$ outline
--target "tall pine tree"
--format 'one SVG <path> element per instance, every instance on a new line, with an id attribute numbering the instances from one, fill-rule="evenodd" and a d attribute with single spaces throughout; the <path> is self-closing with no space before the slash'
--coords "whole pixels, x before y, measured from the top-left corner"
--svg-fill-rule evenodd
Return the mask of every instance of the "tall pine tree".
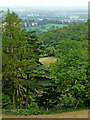
<path id="1" fill-rule="evenodd" d="M 44 50 L 44 48 L 41 42 L 39 42 L 37 37 L 34 31 L 30 32 L 26 32 L 26 31 L 21 29 L 21 26 L 20 21 L 18 17 L 14 12 L 10 13 L 8 9 L 8 12 L 6 16 L 6 24 L 4 29 L 3 30 L 3 92 L 6 94 L 10 93 L 9 94 L 10 97 L 13 102 L 13 107 L 17 107 L 17 106 L 26 108 L 27 110 L 28 106 L 28 103 L 30 103 L 30 99 L 29 101 L 31 91 L 34 91 L 40 87 L 42 81 L 44 81 L 48 80 L 47 74 L 48 70 L 39 62 L 39 57 L 42 53 Z M 7 90 L 8 88 L 8 92 Z M 12 99 L 11 97 L 12 95 Z"/>

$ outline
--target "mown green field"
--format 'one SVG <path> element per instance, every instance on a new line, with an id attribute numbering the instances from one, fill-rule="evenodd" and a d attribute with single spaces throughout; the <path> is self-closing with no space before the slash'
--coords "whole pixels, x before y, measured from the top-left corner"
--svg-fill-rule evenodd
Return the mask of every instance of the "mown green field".
<path id="1" fill-rule="evenodd" d="M 45 32 L 51 29 L 56 29 L 58 27 L 59 28 L 64 26 L 68 26 L 64 24 L 47 24 L 45 25 L 40 25 L 34 26 L 26 27 L 27 31 L 37 31 L 37 29 L 41 31 L 41 32 Z M 42 27 L 43 26 L 45 27 Z"/>

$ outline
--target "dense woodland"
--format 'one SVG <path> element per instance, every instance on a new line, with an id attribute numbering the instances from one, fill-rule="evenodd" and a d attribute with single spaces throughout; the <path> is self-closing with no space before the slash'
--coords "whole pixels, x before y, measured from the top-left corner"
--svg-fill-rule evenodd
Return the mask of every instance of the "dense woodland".
<path id="1" fill-rule="evenodd" d="M 90 99 L 89 92 L 89 85 L 88 68 L 89 70 L 88 61 L 88 22 L 84 23 L 75 24 L 71 24 L 67 26 L 42 33 L 37 36 L 34 31 L 29 32 L 23 29 L 21 29 L 21 24 L 17 14 L 13 12 L 11 14 L 8 9 L 8 12 L 5 20 L 6 24 L 2 31 L 2 61 L 2 76 L 3 80 L 2 82 L 3 86 L 2 93 L 2 106 L 4 110 L 10 110 L 8 111 L 16 110 L 17 115 L 18 114 L 28 114 L 26 115 L 35 114 L 42 114 L 43 111 L 48 111 L 50 110 L 55 111 L 70 108 L 87 107 Z M 47 67 L 38 60 L 42 57 L 54 57 L 58 60 Z"/>

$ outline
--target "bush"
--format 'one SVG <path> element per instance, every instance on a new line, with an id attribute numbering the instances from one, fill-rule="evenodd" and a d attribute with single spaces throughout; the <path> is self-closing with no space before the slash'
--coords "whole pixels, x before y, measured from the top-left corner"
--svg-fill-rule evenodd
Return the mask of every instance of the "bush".
<path id="1" fill-rule="evenodd" d="M 46 114 L 46 111 L 44 107 L 40 107 L 40 114 Z"/>
<path id="2" fill-rule="evenodd" d="M 61 108 L 64 107 L 74 107 L 75 103 L 75 99 L 76 100 L 70 93 L 68 93 L 68 97 L 66 94 L 61 94 L 61 99 L 60 97 L 61 105 L 60 103 Z"/>
<path id="3" fill-rule="evenodd" d="M 30 102 L 32 103 L 28 106 L 30 114 L 32 114 L 36 115 L 40 113 L 39 108 L 37 104 L 38 103 L 32 102 Z"/>
<path id="4" fill-rule="evenodd" d="M 10 98 L 7 94 L 6 96 L 3 92 L 2 97 L 2 108 L 11 110 L 12 108 L 12 103 Z"/>
<path id="5" fill-rule="evenodd" d="M 20 115 L 26 115 L 24 116 L 31 115 L 38 115 L 40 113 L 39 109 L 33 108 L 29 109 L 18 109 L 18 112 L 15 114 Z"/>

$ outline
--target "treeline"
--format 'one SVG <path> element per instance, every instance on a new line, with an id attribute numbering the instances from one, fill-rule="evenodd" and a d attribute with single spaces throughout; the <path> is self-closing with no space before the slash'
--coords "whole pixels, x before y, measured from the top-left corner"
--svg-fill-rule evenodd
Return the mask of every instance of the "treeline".
<path id="1" fill-rule="evenodd" d="M 21 27 L 20 21 L 17 15 L 14 12 L 10 13 L 9 10 L 6 16 L 6 24 L 4 28 L 3 29 L 2 37 L 3 41 L 3 45 L 2 50 L 3 51 L 2 56 L 3 60 L 2 65 L 3 68 L 2 73 L 3 82 L 2 107 L 5 109 L 17 109 L 17 114 L 25 114 L 25 110 L 22 109 L 27 109 L 27 114 L 41 114 L 44 109 L 44 111 L 52 109 L 60 110 L 70 108 L 84 107 L 88 106 L 89 98 L 89 89 L 88 68 L 89 70 L 88 63 L 88 52 L 87 27 L 87 23 L 84 23 L 76 24 L 54 30 L 49 31 L 41 34 L 37 37 L 34 31 L 30 32 L 25 30 L 22 30 Z M 57 58 L 57 61 L 49 66 L 49 68 L 46 68 L 41 62 L 40 64 L 39 58 L 42 56 L 53 56 Z"/>

